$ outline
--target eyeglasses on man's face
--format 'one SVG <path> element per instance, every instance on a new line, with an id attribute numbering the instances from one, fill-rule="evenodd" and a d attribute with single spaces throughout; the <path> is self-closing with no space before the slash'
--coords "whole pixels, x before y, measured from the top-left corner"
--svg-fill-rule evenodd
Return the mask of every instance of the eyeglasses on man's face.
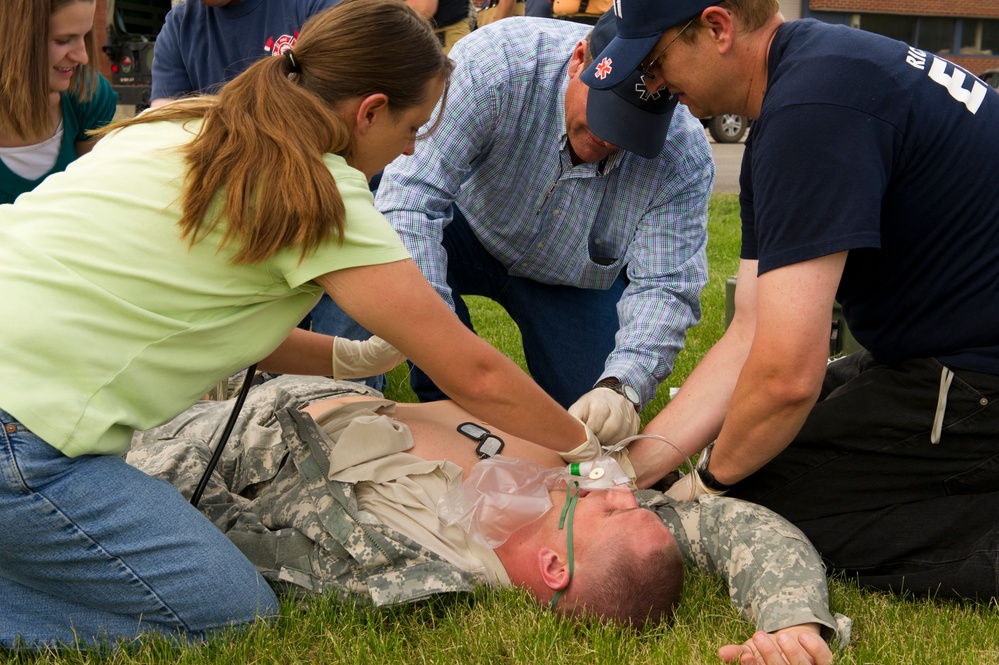
<path id="1" fill-rule="evenodd" d="M 657 77 L 653 70 L 659 60 L 664 57 L 668 49 L 685 30 L 693 23 L 695 19 L 690 19 L 662 49 L 649 60 L 640 64 L 638 68 L 645 82 L 655 81 Z"/>

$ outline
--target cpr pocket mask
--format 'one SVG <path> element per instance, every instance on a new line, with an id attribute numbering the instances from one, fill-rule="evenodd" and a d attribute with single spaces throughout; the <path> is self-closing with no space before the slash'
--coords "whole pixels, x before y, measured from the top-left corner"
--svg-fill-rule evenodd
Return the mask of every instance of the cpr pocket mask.
<path id="1" fill-rule="evenodd" d="M 456 485 L 438 502 L 438 514 L 443 524 L 448 526 L 458 524 L 475 540 L 491 548 L 499 547 L 517 530 L 534 522 L 553 507 L 549 492 L 575 482 L 580 490 L 615 489 L 633 491 L 631 479 L 614 459 L 602 456 L 587 462 L 570 464 L 564 467 L 546 468 L 535 462 L 499 455 L 477 462 L 461 486 Z"/>

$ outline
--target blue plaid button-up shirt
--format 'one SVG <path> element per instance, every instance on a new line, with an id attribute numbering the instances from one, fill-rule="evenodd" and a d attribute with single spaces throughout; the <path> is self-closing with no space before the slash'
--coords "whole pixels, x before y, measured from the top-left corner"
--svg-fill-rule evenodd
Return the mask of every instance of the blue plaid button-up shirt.
<path id="1" fill-rule="evenodd" d="M 705 250 L 707 210 L 714 174 L 712 155 L 701 124 L 681 105 L 676 109 L 666 144 L 657 159 L 645 159 L 621 150 L 599 163 L 572 165 L 566 132 L 565 103 L 568 64 L 575 44 L 586 37 L 589 26 L 564 21 L 510 17 L 476 31 L 459 42 L 449 54 L 456 62 L 443 114 L 435 131 L 416 145 L 415 155 L 399 158 L 386 168 L 375 201 L 400 235 L 424 274 L 453 308 L 453 299 L 446 283 L 447 257 L 441 243 L 452 203 L 457 203 L 483 247 L 506 267 L 511 275 L 546 283 L 607 290 L 624 268 L 630 281 L 618 305 L 620 325 L 615 348 L 606 361 L 604 373 L 636 387 L 646 403 L 672 369 L 674 359 L 683 346 L 687 329 L 700 320 L 699 294 L 707 278 Z"/>

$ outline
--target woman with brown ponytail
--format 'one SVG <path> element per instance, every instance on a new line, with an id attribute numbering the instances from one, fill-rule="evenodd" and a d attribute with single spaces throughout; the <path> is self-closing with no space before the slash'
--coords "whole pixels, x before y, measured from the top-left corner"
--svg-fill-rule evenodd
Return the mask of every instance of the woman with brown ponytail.
<path id="1" fill-rule="evenodd" d="M 0 330 L 0 513 L 5 517 L 0 542 L 0 646 L 38 648 L 136 636 L 146 631 L 200 640 L 217 628 L 275 614 L 278 600 L 248 560 L 173 488 L 126 465 L 121 458 L 134 430 L 146 430 L 179 414 L 222 378 L 255 362 L 268 371 L 349 378 L 387 369 L 408 356 L 457 402 L 481 419 L 578 459 L 596 454 L 597 440 L 510 361 L 465 328 L 430 287 L 374 204 L 366 181 L 400 153 L 408 153 L 445 91 L 450 68 L 430 25 L 400 0 L 347 0 L 308 21 L 290 55 L 257 61 L 214 97 L 179 100 L 107 129 L 93 151 L 0 211 L 0 285 L 6 318 Z M 294 327 L 325 289 L 348 314 L 382 339 L 348 344 Z"/>

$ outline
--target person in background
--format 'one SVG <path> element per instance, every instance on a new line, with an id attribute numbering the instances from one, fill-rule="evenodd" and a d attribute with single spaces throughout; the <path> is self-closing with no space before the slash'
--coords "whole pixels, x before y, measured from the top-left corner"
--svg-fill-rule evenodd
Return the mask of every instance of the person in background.
<path id="1" fill-rule="evenodd" d="M 526 4 L 525 0 L 481 0 L 476 16 L 476 26 L 482 27 L 502 19 L 517 16 L 524 16 L 526 11 Z"/>
<path id="2" fill-rule="evenodd" d="M 552 10 L 553 6 L 552 0 L 526 0 L 525 9 L 525 16 L 530 16 L 540 18 L 553 18 Z"/>
<path id="3" fill-rule="evenodd" d="M 151 107 L 157 107 L 175 98 L 196 94 L 217 92 L 219 87 L 239 74 L 260 58 L 271 56 L 281 56 L 295 45 L 302 26 L 311 16 L 336 4 L 340 0 L 187 0 L 173 6 L 166 16 L 162 27 L 156 38 L 152 70 Z"/>
<path id="4" fill-rule="evenodd" d="M 479 417 L 580 461 L 600 454 L 599 443 L 586 427 L 558 406 L 518 367 L 464 327 L 422 277 L 393 229 L 376 209 L 366 181 L 400 153 L 409 152 L 443 96 L 451 66 L 428 22 L 399 0 L 347 0 L 307 21 L 296 47 L 281 57 L 259 60 L 215 95 L 179 100 L 117 124 L 74 167 L 53 176 L 0 211 L 0 284 L 7 317 L 0 331 L 0 449 L 0 599 L 0 646 L 46 650 L 66 643 L 84 646 L 155 632 L 180 640 L 203 640 L 220 628 L 276 614 L 278 600 L 247 558 L 171 486 L 143 474 L 121 460 L 134 432 L 164 423 L 189 407 L 222 378 L 259 361 L 261 370 L 348 378 L 389 369 L 407 356 L 424 365 L 451 397 Z M 384 339 L 352 343 L 294 327 L 325 289 L 352 316 Z"/>
<path id="5" fill-rule="evenodd" d="M 454 44 L 460 39 L 470 33 L 472 29 L 472 22 L 469 15 L 471 5 L 468 0 L 407 0 L 408 4 L 424 16 L 431 20 L 435 28 L 435 32 L 438 36 L 445 54 L 449 53 Z"/>
<path id="6" fill-rule="evenodd" d="M 832 568 L 875 588 L 938 597 L 956 596 L 994 602 L 999 595 L 999 201 L 999 93 L 963 69 L 938 56 L 881 35 L 813 20 L 784 21 L 776 0 L 620 0 L 618 40 L 607 48 L 607 66 L 582 75 L 594 86 L 607 87 L 638 66 L 649 89 L 673 92 L 698 117 L 736 113 L 754 119 L 741 171 L 742 246 L 732 324 L 646 431 L 669 437 L 689 454 L 704 449 L 697 472 L 687 475 L 675 496 L 721 491 L 768 506 L 802 529 Z M 833 305 L 838 300 L 850 331 L 865 350 L 827 362 Z"/>
<path id="7" fill-rule="evenodd" d="M 0 57 L 0 203 L 11 203 L 22 193 L 32 190 L 48 175 L 64 170 L 71 162 L 91 149 L 95 140 L 86 134 L 112 121 L 118 97 L 96 68 L 98 49 L 94 31 L 95 0 L 4 0 L 0 5 L 0 34 L 17 37 L 17 44 L 4 49 Z"/>

